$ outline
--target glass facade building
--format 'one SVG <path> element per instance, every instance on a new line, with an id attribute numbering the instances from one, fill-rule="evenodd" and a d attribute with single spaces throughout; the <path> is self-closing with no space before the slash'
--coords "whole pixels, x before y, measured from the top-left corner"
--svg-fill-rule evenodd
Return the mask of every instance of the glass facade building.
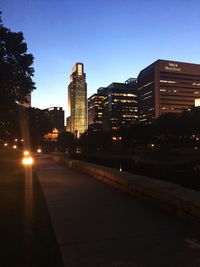
<path id="1" fill-rule="evenodd" d="M 92 96 L 88 98 L 88 129 L 94 131 L 102 131 L 103 121 L 103 109 L 105 96 L 100 94 L 93 94 Z"/>
<path id="2" fill-rule="evenodd" d="M 86 75 L 84 72 L 84 65 L 81 63 L 76 63 L 74 67 L 73 68 L 72 73 L 70 77 L 70 83 L 68 87 L 68 111 L 70 115 L 67 120 L 67 130 L 68 130 L 73 133 L 78 137 L 87 130 L 88 126 L 87 111 L 87 92 Z"/>
<path id="3" fill-rule="evenodd" d="M 89 124 L 89 128 L 96 131 L 100 130 L 107 131 L 117 131 L 121 128 L 125 127 L 129 127 L 137 120 L 138 116 L 137 111 L 138 113 L 138 107 L 136 91 L 136 79 L 130 79 L 123 83 L 112 83 L 107 87 L 103 87 L 99 88 L 97 94 L 95 94 L 88 99 L 88 108 Z"/>

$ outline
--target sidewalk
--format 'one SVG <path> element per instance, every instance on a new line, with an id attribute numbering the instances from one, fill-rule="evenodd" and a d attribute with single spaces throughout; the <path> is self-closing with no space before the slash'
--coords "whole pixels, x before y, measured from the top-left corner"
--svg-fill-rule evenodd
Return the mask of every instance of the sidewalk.
<path id="1" fill-rule="evenodd" d="M 128 266 L 132 267 L 136 266 L 147 267 L 163 266 L 200 267 L 200 229 L 190 224 L 170 215 L 156 207 L 152 207 L 150 204 L 137 200 L 126 194 L 91 178 L 60 165 L 43 156 L 39 161 L 37 169 L 38 178 L 41 184 L 61 252 L 64 260 L 65 266 L 70 267 L 78 266 L 92 267 L 99 266 L 103 267 L 118 266 Z"/>
<path id="2" fill-rule="evenodd" d="M 9 150 L 0 150 L 0 267 L 46 267 L 59 267 L 63 266 L 49 216 L 40 185 L 34 175 L 28 179 L 24 175 L 24 170 L 20 164 L 20 154 Z"/>

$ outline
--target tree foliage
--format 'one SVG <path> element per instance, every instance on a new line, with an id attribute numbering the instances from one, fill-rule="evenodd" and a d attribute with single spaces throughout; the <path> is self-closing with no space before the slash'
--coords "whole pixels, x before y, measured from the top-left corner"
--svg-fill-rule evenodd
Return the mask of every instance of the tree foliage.
<path id="1" fill-rule="evenodd" d="M 98 132 L 88 131 L 81 135 L 81 136 L 79 140 L 79 144 L 84 147 L 85 146 L 87 146 L 89 148 L 94 148 L 94 149 L 98 148 L 102 148 L 109 147 L 111 145 L 111 141 L 112 137 L 110 133 L 104 132 Z"/>
<path id="2" fill-rule="evenodd" d="M 67 147 L 68 149 L 74 147 L 75 143 L 75 138 L 74 134 L 70 133 L 72 132 L 62 131 L 64 132 L 61 132 L 58 136 L 57 142 L 59 147 L 62 151 L 65 151 Z"/>
<path id="3" fill-rule="evenodd" d="M 28 109 L 23 109 L 24 115 L 26 116 L 25 118 L 28 123 L 27 124 L 27 131 L 29 131 L 31 146 L 40 145 L 41 145 L 43 141 L 43 136 L 47 133 L 52 131 L 53 127 L 52 123 L 49 118 L 44 111 L 41 110 L 37 108 L 30 108 Z"/>
<path id="4" fill-rule="evenodd" d="M 32 66 L 33 62 L 33 55 L 27 53 L 27 45 L 24 41 L 23 32 L 13 32 L 9 29 L 4 26 L 1 19 L 1 11 L 0 14 L 0 139 L 11 139 L 15 136 L 21 135 L 22 129 L 20 129 L 21 123 L 21 109 L 20 104 L 27 102 L 26 97 L 35 89 L 35 85 L 32 79 L 34 72 L 34 70 Z"/>
<path id="5" fill-rule="evenodd" d="M 33 58 L 32 54 L 27 54 L 27 45 L 24 41 L 23 32 L 13 32 L 9 29 L 5 27 L 0 22 L 0 93 L 0 106 L 2 111 L 7 110 L 11 108 L 18 103 L 24 102 L 28 94 L 35 89 L 35 85 L 32 79 L 33 73 L 34 75 L 34 70 L 32 66 L 33 62 Z"/>

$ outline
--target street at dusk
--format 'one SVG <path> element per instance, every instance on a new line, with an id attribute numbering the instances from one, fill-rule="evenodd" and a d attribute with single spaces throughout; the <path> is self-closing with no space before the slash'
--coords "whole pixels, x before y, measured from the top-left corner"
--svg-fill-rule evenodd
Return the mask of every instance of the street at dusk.
<path id="1" fill-rule="evenodd" d="M 65 266 L 166 266 L 197 266 L 200 264 L 199 247 L 200 229 L 169 214 L 143 201 L 139 201 L 124 193 L 89 177 L 52 161 L 49 156 L 42 156 L 36 159 L 32 181 L 32 188 L 30 188 L 31 183 L 26 180 L 32 178 L 25 175 L 24 171 L 19 164 L 19 158 L 1 150 L 1 169 L 5 175 L 1 175 L 1 240 L 3 253 L 1 259 L 1 266 L 53 266 L 62 266 L 61 255 Z M 2 161 L 2 153 L 5 157 Z"/>
<path id="2" fill-rule="evenodd" d="M 0 267 L 171 267 L 200 267 L 200 59 L 199 55 L 200 39 L 200 0 L 139 1 L 127 0 L 76 1 L 20 0 L 2 0 L 0 10 L 0 241 Z"/>

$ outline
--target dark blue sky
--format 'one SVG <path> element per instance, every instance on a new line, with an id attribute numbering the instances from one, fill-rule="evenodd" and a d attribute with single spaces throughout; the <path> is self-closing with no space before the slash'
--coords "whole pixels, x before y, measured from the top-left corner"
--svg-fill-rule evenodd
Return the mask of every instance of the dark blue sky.
<path id="1" fill-rule="evenodd" d="M 196 63 L 200 63 L 200 0 L 194 0 L 142 0 L 138 1 L 132 0 L 78 0 L 74 1 L 60 0 L 1 0 L 0 10 L 3 12 L 2 16 L 4 25 L 15 31 L 22 31 L 29 48 L 29 52 L 34 55 L 35 81 L 38 89 L 33 93 L 32 102 L 34 106 L 42 108 L 53 106 L 61 106 L 67 109 L 67 87 L 73 65 L 77 62 L 81 62 L 85 64 L 88 86 L 88 96 L 94 93 L 101 86 L 106 86 L 115 81 L 122 82 L 131 77 L 136 77 L 140 70 L 159 58 Z"/>

